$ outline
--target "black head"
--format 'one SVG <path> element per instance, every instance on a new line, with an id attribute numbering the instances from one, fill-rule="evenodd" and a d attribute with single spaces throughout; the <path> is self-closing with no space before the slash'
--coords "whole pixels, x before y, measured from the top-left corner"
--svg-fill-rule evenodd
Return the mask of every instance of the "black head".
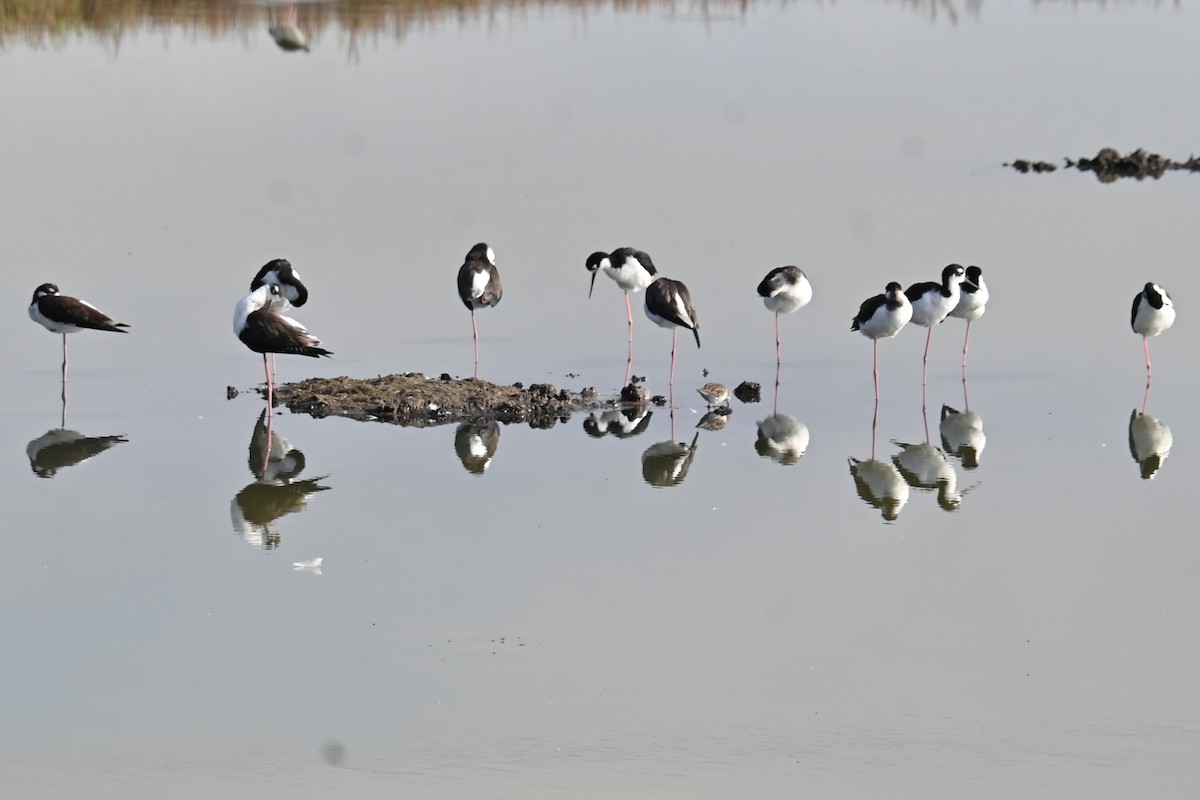
<path id="1" fill-rule="evenodd" d="M 899 283 L 894 281 L 888 283 L 885 289 L 885 293 L 889 296 L 893 296 L 898 293 L 902 293 L 902 288 Z"/>
<path id="2" fill-rule="evenodd" d="M 471 248 L 466 257 L 466 262 L 475 261 L 484 261 L 494 266 L 495 264 L 495 254 L 491 247 L 485 243 L 481 242 Z"/>
<path id="3" fill-rule="evenodd" d="M 58 295 L 59 291 L 57 285 L 50 283 L 44 283 L 36 288 L 33 295 L 33 300 L 34 302 L 43 297 Z"/>
<path id="4" fill-rule="evenodd" d="M 948 285 L 951 281 L 965 277 L 965 270 L 960 264 L 951 264 L 944 267 L 942 275 L 943 283 Z"/>
<path id="5" fill-rule="evenodd" d="M 585 263 L 586 268 L 591 274 L 591 283 L 589 289 L 589 300 L 592 295 L 597 274 L 601 267 L 611 264 L 609 254 L 599 251 L 590 255 Z"/>

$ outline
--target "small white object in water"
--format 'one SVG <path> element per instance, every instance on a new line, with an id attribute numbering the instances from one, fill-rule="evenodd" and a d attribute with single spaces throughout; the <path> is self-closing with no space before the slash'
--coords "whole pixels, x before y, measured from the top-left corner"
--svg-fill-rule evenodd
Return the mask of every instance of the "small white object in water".
<path id="1" fill-rule="evenodd" d="M 317 575 L 322 574 L 321 566 L 323 559 L 322 557 L 317 557 L 307 561 L 293 562 L 294 571 L 301 572 L 308 572 Z"/>

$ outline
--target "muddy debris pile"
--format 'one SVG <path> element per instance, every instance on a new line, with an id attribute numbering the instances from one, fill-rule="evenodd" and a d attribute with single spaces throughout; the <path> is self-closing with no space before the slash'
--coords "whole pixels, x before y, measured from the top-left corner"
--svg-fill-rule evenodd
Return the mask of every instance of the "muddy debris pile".
<path id="1" fill-rule="evenodd" d="M 567 419 L 576 411 L 594 409 L 604 405 L 593 388 L 576 393 L 544 383 L 500 385 L 472 378 L 452 378 L 448 373 L 432 379 L 416 372 L 362 379 L 345 377 L 310 379 L 277 387 L 274 399 L 294 413 L 305 413 L 315 417 L 338 416 L 363 421 L 378 421 L 417 427 L 466 422 L 495 422 L 527 424 L 536 428 L 547 428 Z"/>
<path id="2" fill-rule="evenodd" d="M 1113 148 L 1103 148 L 1093 157 L 1082 157 L 1078 159 L 1064 158 L 1065 167 L 1093 172 L 1101 182 L 1109 183 L 1121 178 L 1134 178 L 1140 180 L 1149 177 L 1159 179 L 1168 171 L 1200 172 L 1200 157 L 1190 155 L 1185 161 L 1177 161 L 1156 153 L 1150 153 L 1141 148 L 1125 155 Z M 1018 159 L 1004 165 L 1024 174 L 1030 172 L 1041 173 L 1056 171 L 1056 166 L 1049 162 Z"/>

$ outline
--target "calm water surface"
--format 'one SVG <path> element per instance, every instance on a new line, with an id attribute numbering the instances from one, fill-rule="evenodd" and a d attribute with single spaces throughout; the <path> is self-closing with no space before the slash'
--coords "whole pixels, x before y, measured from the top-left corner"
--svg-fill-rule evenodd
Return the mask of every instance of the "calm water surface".
<path id="1" fill-rule="evenodd" d="M 51 37 L 8 31 L 0 49 L 5 158 L 3 283 L 6 398 L 0 417 L 6 556 L 0 563 L 0 635 L 5 646 L 0 774 L 4 796 L 48 798 L 558 797 L 1191 798 L 1200 786 L 1200 601 L 1190 479 L 1197 475 L 1194 246 L 1195 176 L 1103 185 L 1083 173 L 1019 176 L 999 166 L 1010 159 L 1090 155 L 1104 145 L 1187 157 L 1200 121 L 1185 88 L 1200 66 L 1194 8 L 1156 3 L 853 3 L 546 7 L 424 14 L 301 5 L 312 52 L 282 53 L 265 30 L 284 6 L 139 20 Z M 298 315 L 337 355 L 326 362 L 281 358 L 280 378 L 472 370 L 469 318 L 452 290 L 462 255 L 480 239 L 494 246 L 507 290 L 501 307 L 480 313 L 484 378 L 616 390 L 626 367 L 622 294 L 604 277 L 587 301 L 587 253 L 629 244 L 651 251 L 661 271 L 690 285 L 702 324 L 703 350 L 681 337 L 673 411 L 655 407 L 631 436 L 594 435 L 614 421 L 579 416 L 548 431 L 506 426 L 481 435 L 276 414 L 272 428 L 299 452 L 261 467 L 260 398 L 224 388 L 252 389 L 262 365 L 230 335 L 232 307 L 266 259 L 290 257 L 313 294 Z M 935 330 L 924 417 L 919 373 L 923 330 L 881 343 L 883 397 L 875 437 L 869 342 L 847 330 L 859 302 L 891 281 L 929 280 L 948 262 L 983 265 L 994 302 L 974 328 L 966 388 L 960 372 L 962 321 Z M 1147 279 L 1170 289 L 1180 321 L 1151 345 L 1157 374 L 1146 412 L 1169 427 L 1174 445 L 1149 481 L 1130 453 L 1130 414 L 1145 402 L 1141 343 L 1128 329 L 1129 301 Z M 48 280 L 133 325 L 130 336 L 75 335 L 64 435 L 58 343 L 23 313 L 34 286 Z M 777 402 L 772 321 L 753 289 L 771 267 L 799 263 L 816 288 L 812 305 L 787 319 Z M 762 382 L 764 403 L 738 404 L 723 430 L 697 431 L 703 368 L 712 380 Z M 641 316 L 638 296 L 634 371 L 665 394 L 670 337 Z M 965 411 L 968 400 L 987 441 L 968 453 L 962 430 L 939 431 L 942 405 Z M 759 439 L 775 405 L 804 429 L 788 454 Z M 881 482 L 854 479 L 849 459 L 871 460 Z M 322 557 L 321 574 L 292 565 Z"/>

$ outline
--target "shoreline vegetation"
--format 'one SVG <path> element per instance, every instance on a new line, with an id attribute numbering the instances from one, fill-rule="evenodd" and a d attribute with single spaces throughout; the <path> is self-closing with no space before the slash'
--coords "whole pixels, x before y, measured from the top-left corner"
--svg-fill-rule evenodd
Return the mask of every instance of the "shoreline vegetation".
<path id="1" fill-rule="evenodd" d="M 16 43 L 39 47 L 54 46 L 75 38 L 95 38 L 118 49 L 123 38 L 134 33 L 179 30 L 192 36 L 206 35 L 211 38 L 256 35 L 285 20 L 299 28 L 311 40 L 334 28 L 352 56 L 364 39 L 376 40 L 384 36 L 401 40 L 412 30 L 447 22 L 495 24 L 499 14 L 537 14 L 563 6 L 580 11 L 613 9 L 626 13 L 662 13 L 682 19 L 710 23 L 747 18 L 754 0 L 507 0 L 348 0 L 324 2 L 252 4 L 213 0 L 0 0 L 0 48 Z M 979 18 L 986 0 L 883 0 L 883 6 L 897 6 L 930 18 L 955 24 L 963 18 Z M 1143 5 L 1179 9 L 1184 0 L 1028 0 L 1031 6 L 1108 7 Z M 809 0 L 827 6 L 847 5 L 847 0 Z M 803 0 L 758 0 L 775 4 L 799 3 Z"/>

